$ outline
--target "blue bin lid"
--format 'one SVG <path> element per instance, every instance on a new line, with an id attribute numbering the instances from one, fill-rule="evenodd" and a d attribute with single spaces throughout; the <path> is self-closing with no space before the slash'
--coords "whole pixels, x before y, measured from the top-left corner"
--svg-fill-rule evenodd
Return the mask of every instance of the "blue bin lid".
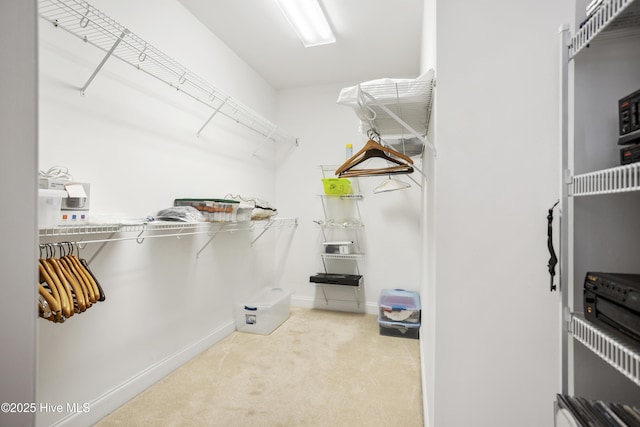
<path id="1" fill-rule="evenodd" d="M 382 289 L 379 299 L 379 308 L 386 310 L 421 310 L 420 296 L 417 292 L 400 289 Z"/>

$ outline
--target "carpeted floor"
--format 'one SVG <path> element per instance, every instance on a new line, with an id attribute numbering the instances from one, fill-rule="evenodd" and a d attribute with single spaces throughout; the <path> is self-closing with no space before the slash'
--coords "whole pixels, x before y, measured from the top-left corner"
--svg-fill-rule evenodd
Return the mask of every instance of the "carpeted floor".
<path id="1" fill-rule="evenodd" d="M 368 426 L 397 426 L 410 427 L 423 425 L 419 339 L 380 336 L 376 316 L 292 307 L 290 318 L 269 336 L 236 332 L 201 354 L 99 422 L 97 427 L 126 426 Z"/>

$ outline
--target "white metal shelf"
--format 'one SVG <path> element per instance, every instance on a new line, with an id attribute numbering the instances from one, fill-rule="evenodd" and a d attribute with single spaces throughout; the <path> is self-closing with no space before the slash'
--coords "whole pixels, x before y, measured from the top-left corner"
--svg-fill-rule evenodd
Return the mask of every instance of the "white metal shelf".
<path id="1" fill-rule="evenodd" d="M 110 234 L 108 238 L 89 240 L 81 240 L 76 243 L 99 243 L 120 240 L 131 240 L 135 239 L 139 241 L 149 237 L 178 237 L 197 234 L 208 234 L 212 235 L 222 232 L 230 232 L 248 230 L 254 230 L 263 231 L 254 241 L 258 239 L 266 229 L 297 226 L 297 218 L 272 218 L 267 220 L 240 222 L 204 222 L 194 223 L 172 222 L 154 222 L 135 224 L 114 224 L 92 225 L 64 226 L 39 229 L 39 238 L 81 236 L 103 234 Z M 137 237 L 112 237 L 118 233 L 138 233 Z M 164 232 L 159 234 L 147 235 L 143 233 Z M 166 233 L 172 231 L 176 233 Z"/>
<path id="2" fill-rule="evenodd" d="M 631 164 L 583 174 L 575 175 L 570 186 L 570 196 L 581 196 L 598 195 L 637 191 L 640 191 L 640 162 Z"/>
<path id="3" fill-rule="evenodd" d="M 174 89 L 205 105 L 214 111 L 198 132 L 198 135 L 216 114 L 222 115 L 258 133 L 266 139 L 291 143 L 297 143 L 295 138 L 265 118 L 226 94 L 197 75 L 87 2 L 78 0 L 39 0 L 39 16 L 45 20 L 105 52 L 107 54 L 92 75 L 82 88 L 83 93 L 109 57 L 113 56 L 143 72 L 165 83 Z"/>
<path id="4" fill-rule="evenodd" d="M 325 221 L 319 220 L 321 221 L 313 221 L 318 225 L 323 228 L 330 229 L 351 229 L 355 230 L 364 228 L 364 224 L 358 220 L 359 221 L 347 221 L 339 222 L 335 220 L 329 220 Z"/>
<path id="5" fill-rule="evenodd" d="M 325 259 L 347 260 L 360 260 L 362 259 L 364 255 L 363 253 L 343 254 L 337 254 L 321 253 L 321 257 Z"/>
<path id="6" fill-rule="evenodd" d="M 383 79 L 362 83 L 354 87 L 343 89 L 338 100 L 340 104 L 352 106 L 360 121 L 360 129 L 361 133 L 367 134 L 369 130 L 375 131 L 383 140 L 398 139 L 417 138 L 424 146 L 428 146 L 435 156 L 435 146 L 426 137 L 428 132 L 433 102 L 433 90 L 435 86 L 434 70 L 430 70 L 416 79 L 406 80 Z"/>
<path id="7" fill-rule="evenodd" d="M 583 49 L 598 38 L 603 38 L 609 36 L 620 36 L 629 33 L 636 33 L 640 31 L 640 2 L 632 0 L 606 0 L 598 9 L 575 33 L 571 39 L 569 47 L 569 54 L 570 58 L 574 58 Z"/>
<path id="8" fill-rule="evenodd" d="M 318 196 L 324 199 L 336 199 L 338 198 L 344 200 L 363 200 L 364 196 L 361 194 L 354 194 L 334 195 L 329 195 L 323 194 Z"/>
<path id="9" fill-rule="evenodd" d="M 637 385 L 640 385 L 640 355 L 631 348 L 585 320 L 580 315 L 572 314 L 570 324 L 570 332 L 576 340 L 580 342 Z"/>
<path id="10" fill-rule="evenodd" d="M 130 224 L 111 224 L 89 225 L 62 226 L 51 228 L 43 228 L 38 231 L 41 238 L 48 237 L 104 234 L 134 232 L 161 231 L 185 231 L 189 232 L 198 231 L 207 232 L 215 223 L 202 222 L 198 223 L 161 222 L 148 222 L 150 223 Z M 224 223 L 219 223 L 220 227 Z"/>

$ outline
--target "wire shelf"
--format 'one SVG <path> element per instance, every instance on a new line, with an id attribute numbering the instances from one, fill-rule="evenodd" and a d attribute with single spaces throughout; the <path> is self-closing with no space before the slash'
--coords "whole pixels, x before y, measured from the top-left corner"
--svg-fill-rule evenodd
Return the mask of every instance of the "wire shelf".
<path id="1" fill-rule="evenodd" d="M 319 197 L 326 199 L 337 199 L 337 198 L 345 200 L 363 200 L 363 195 L 361 194 L 354 194 L 334 195 L 329 195 L 323 194 Z"/>
<path id="2" fill-rule="evenodd" d="M 321 257 L 325 259 L 331 259 L 352 260 L 359 260 L 363 258 L 364 254 L 360 253 L 352 254 L 333 254 L 321 253 Z"/>
<path id="3" fill-rule="evenodd" d="M 102 234 L 125 233 L 129 232 L 133 233 L 167 231 L 177 231 L 181 233 L 196 234 L 200 234 L 216 232 L 229 232 L 245 230 L 262 229 L 297 226 L 297 218 L 277 218 L 268 220 L 239 222 L 205 222 L 193 223 L 171 222 L 157 222 L 134 224 L 115 224 L 95 225 L 63 226 L 51 228 L 44 228 L 39 230 L 39 237 L 43 238 L 50 237 L 73 236 Z"/>
<path id="4" fill-rule="evenodd" d="M 632 0 L 607 0 L 596 11 L 581 27 L 574 35 L 571 39 L 569 47 L 569 57 L 574 58 L 580 51 L 586 47 L 597 38 L 608 36 L 617 36 L 625 34 L 631 31 L 636 32 L 640 31 L 640 2 Z"/>
<path id="5" fill-rule="evenodd" d="M 570 332 L 576 340 L 580 342 L 636 384 L 640 386 L 640 355 L 630 348 L 575 314 L 572 314 L 570 324 Z"/>
<path id="6" fill-rule="evenodd" d="M 78 0 L 39 0 L 39 16 L 47 21 L 105 52 L 140 70 L 212 109 L 214 113 L 207 122 L 216 114 L 221 114 L 271 140 L 291 143 L 295 143 L 296 139 L 274 124 L 249 108 L 219 90 L 191 71 L 87 2 Z M 90 83 L 91 78 L 83 89 Z"/>
<path id="7" fill-rule="evenodd" d="M 329 220 L 326 221 L 322 220 L 317 221 L 313 221 L 321 227 L 328 229 L 351 229 L 355 230 L 364 228 L 364 224 L 358 220 L 350 220 L 352 221 L 346 220 L 347 221 Z"/>
<path id="8" fill-rule="evenodd" d="M 361 118 L 364 127 L 375 130 L 381 137 L 394 138 L 399 138 L 410 135 L 406 127 L 401 124 L 394 115 L 399 118 L 421 135 L 427 135 L 431 111 L 434 80 L 419 82 L 380 84 L 362 90 L 364 95 L 364 101 L 365 111 Z M 383 104 L 387 109 L 380 108 Z"/>
<path id="9" fill-rule="evenodd" d="M 631 164 L 593 172 L 574 176 L 570 190 L 570 196 L 582 196 L 608 194 L 637 191 L 640 191 L 640 162 Z"/>
<path id="10" fill-rule="evenodd" d="M 261 227 L 264 228 L 273 228 L 290 227 L 294 227 L 298 225 L 298 218 L 272 218 L 267 220 L 253 221 L 253 228 Z"/>
<path id="11" fill-rule="evenodd" d="M 434 70 L 430 70 L 415 79 L 380 79 L 362 83 L 355 86 L 342 89 L 337 101 L 338 103 L 352 107 L 360 122 L 360 132 L 367 135 L 371 129 L 390 145 L 399 144 L 404 148 L 409 141 L 412 146 L 411 155 L 421 155 L 424 146 L 428 146 L 435 156 L 435 146 L 426 138 L 429 128 L 433 102 L 433 90 L 435 86 Z"/>

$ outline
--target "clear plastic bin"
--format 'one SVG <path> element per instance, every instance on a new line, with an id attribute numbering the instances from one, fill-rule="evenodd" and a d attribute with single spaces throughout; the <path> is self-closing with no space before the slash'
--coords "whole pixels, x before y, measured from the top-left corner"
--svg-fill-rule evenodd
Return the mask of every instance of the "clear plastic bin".
<path id="1" fill-rule="evenodd" d="M 382 289 L 379 299 L 379 319 L 386 322 L 420 323 L 421 313 L 421 308 L 420 297 L 418 293 L 414 291 L 409 291 L 401 289 Z"/>
<path id="2" fill-rule="evenodd" d="M 265 288 L 247 303 L 236 305 L 236 325 L 238 331 L 269 335 L 277 328 L 288 319 L 290 312 L 290 301 L 292 292 L 281 288 Z"/>

